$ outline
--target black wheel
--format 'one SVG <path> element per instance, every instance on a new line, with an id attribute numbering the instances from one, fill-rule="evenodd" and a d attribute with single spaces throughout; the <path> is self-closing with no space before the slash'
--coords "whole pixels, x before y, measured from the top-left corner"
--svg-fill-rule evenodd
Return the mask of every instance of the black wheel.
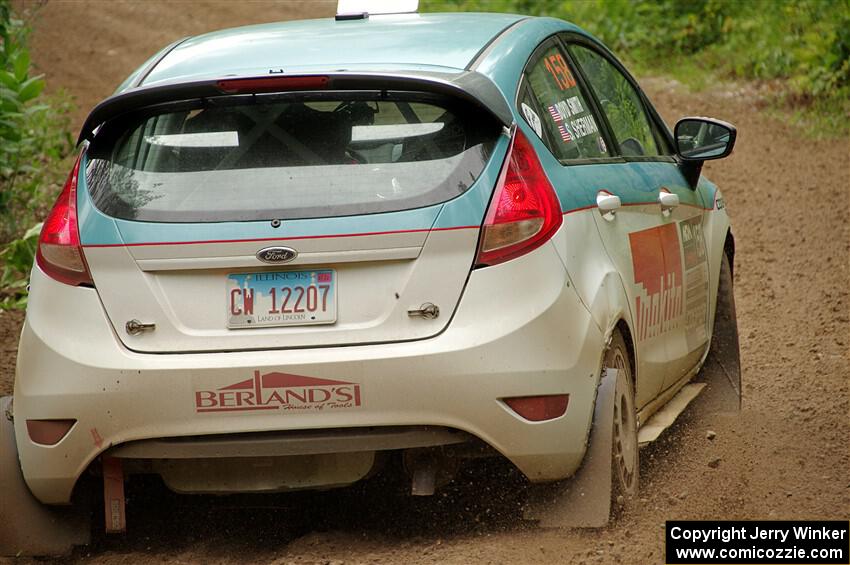
<path id="1" fill-rule="evenodd" d="M 740 410 L 742 388 L 741 387 L 741 366 L 735 302 L 733 287 L 732 269 L 725 252 L 722 257 L 719 278 L 716 308 L 710 351 L 703 371 L 704 379 L 717 390 L 718 408 L 731 411 Z"/>
<path id="2" fill-rule="evenodd" d="M 633 371 L 631 366 L 625 341 L 619 331 L 615 331 L 612 337 L 612 341 L 605 355 L 604 367 L 618 369 L 617 380 L 615 384 L 614 415 L 612 446 L 612 500 L 615 508 L 626 506 L 637 497 L 639 481 L 639 460 Z"/>

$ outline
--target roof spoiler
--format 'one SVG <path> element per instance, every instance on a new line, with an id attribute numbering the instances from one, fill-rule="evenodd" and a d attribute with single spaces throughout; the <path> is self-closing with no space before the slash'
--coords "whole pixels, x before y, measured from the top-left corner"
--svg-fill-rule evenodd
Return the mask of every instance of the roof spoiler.
<path id="1" fill-rule="evenodd" d="M 92 140 L 98 127 L 109 120 L 138 109 L 163 103 L 225 96 L 233 93 L 232 85 L 237 82 L 243 85 L 238 89 L 241 94 L 320 90 L 379 90 L 420 91 L 446 95 L 470 102 L 494 116 L 504 126 L 510 126 L 513 121 L 512 113 L 503 95 L 493 82 L 481 74 L 474 71 L 465 71 L 460 73 L 415 72 L 399 74 L 377 73 L 328 73 L 291 76 L 231 77 L 183 83 L 177 83 L 135 88 L 113 96 L 102 101 L 93 109 L 85 121 L 78 137 L 77 144 Z M 281 87 L 270 88 L 274 81 L 281 81 Z"/>

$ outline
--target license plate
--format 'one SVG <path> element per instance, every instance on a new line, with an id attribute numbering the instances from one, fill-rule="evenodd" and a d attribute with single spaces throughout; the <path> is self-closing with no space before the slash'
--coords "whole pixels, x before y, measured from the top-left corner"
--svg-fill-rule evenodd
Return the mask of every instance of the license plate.
<path id="1" fill-rule="evenodd" d="M 241 328 L 331 324 L 336 321 L 337 310 L 335 270 L 306 270 L 298 271 L 240 273 L 227 274 L 225 303 L 227 310 L 227 328 Z"/>

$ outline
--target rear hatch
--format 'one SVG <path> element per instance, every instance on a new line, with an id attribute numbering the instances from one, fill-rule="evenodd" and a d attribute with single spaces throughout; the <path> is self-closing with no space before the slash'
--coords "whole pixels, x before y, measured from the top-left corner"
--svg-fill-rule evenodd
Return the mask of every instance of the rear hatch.
<path id="1" fill-rule="evenodd" d="M 422 339 L 441 332 L 458 304 L 476 254 L 479 230 L 509 143 L 499 121 L 479 107 L 457 98 L 425 92 L 362 90 L 244 94 L 172 102 L 128 111 L 102 125 L 86 150 L 78 198 L 80 228 L 85 257 L 107 314 L 119 338 L 132 350 L 161 353 L 329 346 Z M 439 308 L 439 316 L 418 315 L 421 308 L 433 313 L 430 303 Z M 128 331 L 133 322 L 151 327 Z"/>

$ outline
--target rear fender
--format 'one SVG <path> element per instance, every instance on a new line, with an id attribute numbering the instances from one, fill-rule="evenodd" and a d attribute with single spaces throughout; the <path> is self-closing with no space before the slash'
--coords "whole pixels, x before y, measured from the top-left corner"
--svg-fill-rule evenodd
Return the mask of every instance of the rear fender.
<path id="1" fill-rule="evenodd" d="M 633 336 L 631 311 L 621 276 L 615 272 L 607 272 L 602 280 L 594 301 L 590 306 L 591 313 L 594 319 L 600 323 L 600 327 L 604 329 L 606 344 L 610 342 L 612 334 L 621 321 L 625 321 L 630 332 Z"/>
<path id="2" fill-rule="evenodd" d="M 576 292 L 603 336 L 599 353 L 599 369 L 596 373 L 602 375 L 602 365 L 605 351 L 610 343 L 614 332 L 620 324 L 625 324 L 629 334 L 627 338 L 631 351 L 631 360 L 635 378 L 640 374 L 640 366 L 638 354 L 631 339 L 634 334 L 632 313 L 622 277 L 610 261 L 600 239 L 594 236 L 598 233 L 592 214 L 583 212 L 569 215 L 561 229 L 557 232 L 552 241 L 565 268 L 569 281 L 575 288 Z M 580 246 L 573 243 L 580 241 Z"/>
<path id="3" fill-rule="evenodd" d="M 598 231 L 590 211 L 567 215 L 563 227 L 557 232 L 552 241 L 576 291 L 595 323 L 603 334 L 607 343 L 618 323 L 624 319 L 631 333 L 633 328 L 633 317 L 622 278 L 611 261 L 600 240 L 596 235 Z"/>

